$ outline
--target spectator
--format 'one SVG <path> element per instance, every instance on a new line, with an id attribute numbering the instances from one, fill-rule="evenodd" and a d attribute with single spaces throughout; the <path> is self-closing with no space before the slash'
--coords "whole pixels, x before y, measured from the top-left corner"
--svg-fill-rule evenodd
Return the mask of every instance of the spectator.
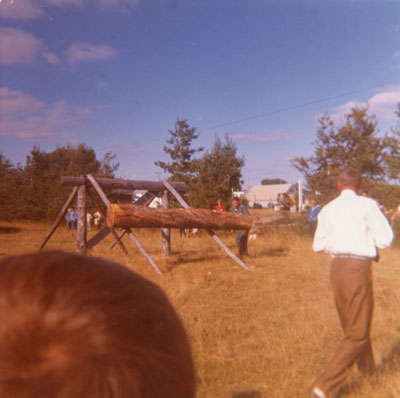
<path id="1" fill-rule="evenodd" d="M 316 202 L 313 198 L 310 202 L 310 208 L 308 214 L 308 220 L 310 227 L 310 232 L 312 237 L 314 236 L 317 225 L 318 215 L 321 209 L 321 208 Z"/>
<path id="2" fill-rule="evenodd" d="M 235 233 L 236 244 L 238 248 L 239 256 L 241 258 L 248 255 L 248 242 L 249 230 L 237 230 Z M 239 198 L 235 197 L 232 200 L 232 205 L 229 212 L 244 214 L 249 216 L 249 212 L 247 208 L 244 204 L 240 204 Z"/>
<path id="3" fill-rule="evenodd" d="M 225 206 L 222 203 L 221 199 L 219 199 L 218 198 L 217 203 L 214 207 L 214 210 L 218 212 L 225 212 L 226 210 Z"/>
<path id="4" fill-rule="evenodd" d="M 96 229 L 100 229 L 100 227 L 102 220 L 102 216 L 101 214 L 98 210 L 94 213 L 93 218 L 94 225 Z"/>
<path id="5" fill-rule="evenodd" d="M 194 369 L 188 341 L 181 322 L 166 296 L 156 285 L 118 264 L 102 259 L 58 252 L 44 252 L 3 258 L 0 262 L 0 304 L 1 322 L 0 345 L 0 397 L 27 398 L 47 397 L 56 398 L 193 398 L 195 393 Z"/>
<path id="6" fill-rule="evenodd" d="M 65 219 L 67 223 L 67 226 L 69 230 L 76 230 L 77 228 L 77 214 L 74 208 L 70 208 L 67 211 L 66 215 L 65 213 Z"/>
<path id="7" fill-rule="evenodd" d="M 67 226 L 68 229 L 71 230 L 73 229 L 73 222 L 71 216 L 71 212 L 72 214 L 73 210 L 72 208 L 68 208 L 67 212 L 65 214 L 65 219 Z"/>

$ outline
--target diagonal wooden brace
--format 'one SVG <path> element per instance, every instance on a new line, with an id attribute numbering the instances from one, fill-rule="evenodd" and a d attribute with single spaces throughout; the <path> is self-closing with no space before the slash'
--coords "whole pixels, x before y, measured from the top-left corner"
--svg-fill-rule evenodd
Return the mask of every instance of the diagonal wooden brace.
<path id="1" fill-rule="evenodd" d="M 149 263 L 158 274 L 162 274 L 160 270 L 143 247 L 133 232 L 128 228 L 126 230 L 130 239 L 134 242 L 136 246 L 143 256 L 146 258 Z M 111 203 L 102 189 L 93 176 L 89 174 L 86 176 L 89 181 L 92 185 L 105 205 L 107 206 Z M 117 234 L 114 229 L 111 229 L 115 237 L 120 245 L 122 245 L 120 238 Z M 103 215 L 103 216 L 105 220 L 105 215 Z"/>
<path id="2" fill-rule="evenodd" d="M 70 195 L 64 205 L 62 209 L 59 213 L 55 221 L 51 227 L 45 238 L 40 246 L 39 250 L 43 249 L 46 244 L 53 234 L 63 219 L 65 214 L 67 210 L 70 206 L 76 196 L 78 189 L 76 185 L 72 190 L 71 194 Z"/>
<path id="3" fill-rule="evenodd" d="M 88 190 L 89 195 L 91 198 L 96 204 L 103 217 L 103 219 L 105 219 L 106 215 L 99 203 L 96 197 L 92 195 L 90 191 Z M 128 255 L 128 252 L 122 241 L 118 240 L 118 243 L 125 255 Z M 100 240 L 94 244 L 97 244 L 103 239 L 107 236 L 104 234 L 102 238 L 99 234 L 104 230 L 102 230 L 97 234 L 92 239 L 99 235 Z M 118 235 L 114 229 L 111 229 L 111 233 L 118 239 Z M 103 191 L 104 196 L 107 200 L 108 201 L 107 197 L 105 195 Z"/>
<path id="4" fill-rule="evenodd" d="M 221 240 L 212 230 L 207 229 L 207 231 L 226 254 L 230 257 L 243 268 L 247 270 L 249 270 L 248 266 L 231 251 Z M 190 208 L 190 207 L 181 196 L 168 181 L 163 181 L 164 186 L 168 189 L 171 193 L 184 208 Z"/>

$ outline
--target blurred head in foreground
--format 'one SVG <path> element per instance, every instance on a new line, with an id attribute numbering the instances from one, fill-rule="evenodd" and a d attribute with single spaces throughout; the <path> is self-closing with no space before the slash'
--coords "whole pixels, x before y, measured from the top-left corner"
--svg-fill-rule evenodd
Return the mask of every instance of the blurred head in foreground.
<path id="1" fill-rule="evenodd" d="M 37 397 L 72 398 L 123 398 L 194 397 L 195 392 L 194 369 L 188 341 L 181 322 L 166 296 L 157 286 L 122 266 L 99 258 L 86 257 L 60 252 L 44 252 L 5 258 L 0 262 L 0 397 L 25 398 Z"/>

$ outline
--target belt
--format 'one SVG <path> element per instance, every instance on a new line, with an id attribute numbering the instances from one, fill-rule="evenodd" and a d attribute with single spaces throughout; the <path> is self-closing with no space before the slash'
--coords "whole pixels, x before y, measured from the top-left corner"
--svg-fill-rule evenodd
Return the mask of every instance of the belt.
<path id="1" fill-rule="evenodd" d="M 371 261 L 375 259 L 377 257 L 372 257 L 357 255 L 349 253 L 334 253 L 331 255 L 335 258 L 351 258 L 360 260 L 365 261 Z"/>

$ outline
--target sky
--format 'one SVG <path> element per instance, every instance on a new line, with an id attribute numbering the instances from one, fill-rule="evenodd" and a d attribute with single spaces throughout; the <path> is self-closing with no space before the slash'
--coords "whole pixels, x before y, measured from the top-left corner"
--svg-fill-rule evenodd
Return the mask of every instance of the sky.
<path id="1" fill-rule="evenodd" d="M 167 177 L 153 163 L 158 160 L 169 161 L 162 149 L 177 119 L 186 119 L 199 135 L 193 146 L 211 148 L 216 137 L 230 136 L 245 159 L 243 174 L 245 188 L 260 183 L 263 178 L 282 178 L 292 183 L 302 177 L 289 161 L 296 156 L 311 156 L 320 115 L 328 113 L 339 126 L 352 107 L 369 105 L 370 114 L 375 114 L 382 134 L 398 123 L 395 111 L 400 100 L 400 0 L 59 0 L 0 0 L 0 153 L 13 162 L 23 162 L 35 144 L 47 153 L 62 145 L 84 143 L 93 148 L 100 160 L 108 150 L 115 153 L 120 164 L 117 176 L 130 179 L 153 180 Z"/>

